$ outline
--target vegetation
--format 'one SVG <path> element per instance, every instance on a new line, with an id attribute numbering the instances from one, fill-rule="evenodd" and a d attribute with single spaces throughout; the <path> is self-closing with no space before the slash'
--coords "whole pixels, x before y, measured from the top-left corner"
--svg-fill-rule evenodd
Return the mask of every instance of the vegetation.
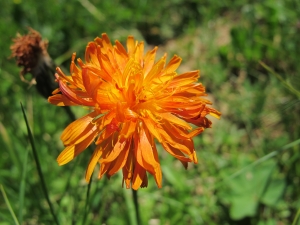
<path id="1" fill-rule="evenodd" d="M 49 43 L 48 51 L 57 64 L 68 70 L 72 53 L 77 52 L 77 57 L 84 58 L 85 45 L 103 32 L 108 33 L 111 39 L 124 42 L 129 34 L 140 40 L 145 40 L 148 46 L 158 45 L 160 57 L 167 51 L 169 59 L 175 53 L 184 59 L 179 71 L 201 69 L 201 79 L 216 109 L 222 112 L 221 120 L 213 120 L 213 128 L 206 131 L 195 139 L 199 163 L 185 170 L 180 163 L 164 152 L 160 151 L 164 179 L 162 188 L 158 189 L 150 177 L 149 188 L 139 189 L 138 196 L 142 224 L 257 224 L 261 225 L 300 224 L 300 148 L 300 103 L 300 66 L 299 62 L 300 48 L 300 2 L 296 0 L 241 0 L 233 1 L 175 0 L 165 1 L 127 0 L 123 1 L 83 0 L 74 1 L 58 0 L 39 1 L 33 0 L 14 0 L 0 2 L 0 29 L 1 35 L 0 50 L 0 143 L 1 147 L 0 168 L 0 224 L 55 224 L 57 219 L 59 224 L 136 224 L 132 191 L 121 187 L 121 174 L 112 178 L 99 180 L 95 178 L 89 186 L 83 179 L 89 156 L 87 152 L 63 167 L 57 165 L 56 158 L 63 148 L 59 137 L 70 120 L 62 108 L 52 106 L 38 94 L 36 89 L 21 81 L 19 77 L 20 70 L 10 56 L 10 45 L 17 32 L 25 35 L 28 26 L 38 30 Z M 20 103 L 24 106 L 41 170 L 37 167 L 32 144 L 23 115 Z M 72 108 L 78 118 L 85 109 Z M 53 208 L 53 215 L 46 198 L 45 190 Z M 44 186 L 38 171 L 43 172 Z"/>

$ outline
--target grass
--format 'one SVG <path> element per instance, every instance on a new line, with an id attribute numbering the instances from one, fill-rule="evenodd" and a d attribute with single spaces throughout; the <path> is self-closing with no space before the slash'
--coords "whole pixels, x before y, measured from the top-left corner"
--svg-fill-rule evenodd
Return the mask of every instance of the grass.
<path id="1" fill-rule="evenodd" d="M 163 174 L 163 187 L 158 190 L 153 179 L 149 179 L 149 188 L 138 190 L 139 204 L 142 224 L 257 224 L 261 225 L 300 224 L 299 217 L 300 202 L 299 197 L 300 175 L 299 130 L 299 83 L 299 24 L 300 8 L 297 0 L 237 1 L 186 1 L 182 0 L 162 1 L 117 1 L 83 0 L 71 2 L 51 0 L 46 2 L 14 0 L 0 2 L 0 30 L 2 34 L 0 45 L 0 73 L 2 80 L 0 84 L 0 143 L 2 147 L 0 161 L 0 224 L 132 224 L 136 223 L 131 191 L 121 187 L 121 173 L 108 180 L 94 178 L 90 186 L 84 181 L 84 174 L 91 150 L 88 150 L 70 163 L 61 167 L 57 165 L 56 158 L 63 148 L 59 138 L 63 130 L 70 121 L 64 110 L 53 106 L 40 96 L 34 87 L 29 87 L 19 79 L 19 70 L 13 59 L 9 59 L 10 51 L 9 47 L 17 32 L 27 33 L 27 26 L 33 27 L 49 40 L 49 53 L 57 64 L 68 70 L 72 52 L 76 51 L 78 57 L 84 58 L 85 44 L 106 31 L 112 40 L 118 39 L 124 42 L 127 35 L 133 34 L 139 40 L 144 39 L 150 49 L 154 44 L 159 46 L 159 56 L 168 51 L 169 58 L 175 53 L 184 59 L 178 72 L 201 69 L 200 81 L 207 87 L 208 97 L 213 103 L 214 107 L 222 112 L 222 120 L 213 120 L 213 128 L 206 131 L 195 139 L 199 163 L 184 170 L 182 165 L 159 148 Z M 85 109 L 72 108 L 77 118 L 85 113 Z M 24 111 L 27 117 L 27 125 L 22 117 Z M 29 127 L 32 133 L 32 139 L 28 132 Z M 21 101 L 23 105 L 23 112 L 20 106 Z"/>

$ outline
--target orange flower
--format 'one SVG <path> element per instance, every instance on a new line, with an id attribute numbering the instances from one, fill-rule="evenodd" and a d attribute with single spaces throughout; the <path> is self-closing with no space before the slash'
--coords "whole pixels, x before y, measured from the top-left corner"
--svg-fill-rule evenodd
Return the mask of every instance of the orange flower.
<path id="1" fill-rule="evenodd" d="M 64 131 L 61 138 L 66 147 L 57 159 L 59 165 L 64 165 L 73 159 L 95 141 L 96 147 L 88 164 L 85 179 L 89 181 L 96 165 L 100 163 L 99 179 L 105 174 L 110 177 L 122 168 L 123 180 L 127 188 L 131 187 L 136 190 L 140 187 L 146 187 L 148 183 L 146 171 L 153 175 L 158 187 L 162 187 L 162 175 L 156 145 L 154 138 L 162 145 L 165 150 L 178 159 L 187 167 L 188 162 L 198 163 L 192 138 L 211 126 L 211 121 L 205 117 L 209 114 L 218 118 L 221 114 L 216 110 L 209 107 L 210 102 L 202 97 L 206 96 L 204 87 L 201 83 L 197 83 L 199 76 L 199 71 L 191 71 L 179 75 L 175 72 L 181 62 L 181 58 L 175 55 L 166 66 L 166 54 L 155 63 L 156 47 L 144 55 L 144 43 L 135 41 L 131 35 L 127 40 L 127 51 L 119 41 L 112 45 L 107 35 L 102 33 L 102 38 L 97 38 L 86 46 L 85 63 L 81 60 L 77 60 L 79 67 L 75 65 L 75 54 L 73 54 L 70 69 L 71 76 L 66 76 L 58 67 L 56 76 L 59 87 L 49 99 L 50 103 L 59 106 L 67 106 L 76 105 L 89 107 L 91 112 L 85 116 L 71 123 Z"/>

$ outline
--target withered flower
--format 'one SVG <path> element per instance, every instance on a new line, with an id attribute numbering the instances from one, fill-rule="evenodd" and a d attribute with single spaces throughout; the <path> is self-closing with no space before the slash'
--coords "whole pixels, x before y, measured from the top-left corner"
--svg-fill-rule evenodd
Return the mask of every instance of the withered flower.
<path id="1" fill-rule="evenodd" d="M 12 52 L 12 56 L 17 60 L 17 65 L 22 68 L 20 75 L 21 80 L 31 85 L 36 84 L 37 89 L 43 97 L 48 98 L 51 94 L 53 90 L 57 88 L 57 84 L 54 82 L 55 78 L 54 76 L 55 72 L 55 65 L 53 61 L 49 55 L 47 51 L 48 41 L 43 40 L 39 32 L 29 27 L 29 32 L 27 35 L 23 35 L 17 34 L 17 37 L 13 39 L 13 43 L 10 48 Z M 29 72 L 32 76 L 31 81 L 26 80 L 23 76 Z"/>

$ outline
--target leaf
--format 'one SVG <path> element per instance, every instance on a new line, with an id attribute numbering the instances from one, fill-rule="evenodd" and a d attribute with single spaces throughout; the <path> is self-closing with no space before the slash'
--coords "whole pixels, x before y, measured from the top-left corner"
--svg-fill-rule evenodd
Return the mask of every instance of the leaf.
<path id="1" fill-rule="evenodd" d="M 228 183 L 229 191 L 221 193 L 220 197 L 223 197 L 223 201 L 229 203 L 230 207 L 229 211 L 230 213 L 230 217 L 234 220 L 239 220 L 245 217 L 250 216 L 250 217 L 255 215 L 259 203 L 268 185 L 273 171 L 277 163 L 273 160 L 268 160 L 270 161 L 266 161 L 262 164 L 248 168 L 248 169 L 238 176 L 234 178 Z"/>
<path id="2" fill-rule="evenodd" d="M 271 181 L 268 186 L 267 189 L 262 197 L 261 202 L 269 206 L 276 206 L 276 204 L 280 198 L 282 196 L 286 186 L 286 184 L 285 180 L 281 178 L 282 179 L 277 179 L 271 180 Z"/>
<path id="3" fill-rule="evenodd" d="M 232 204 L 230 208 L 230 217 L 234 220 L 239 220 L 247 216 L 254 216 L 256 213 L 258 202 L 256 198 L 251 195 L 244 195 L 240 196 L 237 196 L 232 199 Z"/>

